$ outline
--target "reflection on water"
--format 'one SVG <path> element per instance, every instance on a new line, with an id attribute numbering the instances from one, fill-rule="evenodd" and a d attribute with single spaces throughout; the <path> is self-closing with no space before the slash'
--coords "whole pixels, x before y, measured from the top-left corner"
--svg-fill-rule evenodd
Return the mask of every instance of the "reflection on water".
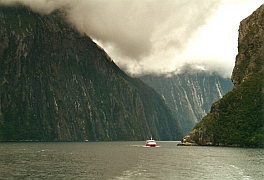
<path id="1" fill-rule="evenodd" d="M 127 179 L 131 180 L 142 179 L 240 179 L 264 179 L 264 149 L 227 148 L 223 147 L 188 147 L 176 146 L 178 142 L 156 142 L 160 146 L 155 148 L 149 147 L 145 147 L 145 142 L 135 142 L 130 142 L 49 142 L 4 143 L 0 143 L 0 179 Z"/>

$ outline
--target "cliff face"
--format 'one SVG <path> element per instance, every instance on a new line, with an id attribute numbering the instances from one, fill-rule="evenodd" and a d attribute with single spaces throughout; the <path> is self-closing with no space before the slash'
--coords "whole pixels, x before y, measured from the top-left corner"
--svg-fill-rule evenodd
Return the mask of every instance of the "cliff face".
<path id="1" fill-rule="evenodd" d="M 179 145 L 212 145 L 235 146 L 247 146 L 264 147 L 264 4 L 251 15 L 240 23 L 239 31 L 238 50 L 235 66 L 233 70 L 232 79 L 234 86 L 233 90 L 228 93 L 221 99 L 213 104 L 210 113 L 203 118 L 200 123 L 195 126 L 193 130 L 184 137 Z"/>
<path id="2" fill-rule="evenodd" d="M 144 140 L 151 135 L 158 140 L 173 140 L 180 139 L 182 134 L 178 122 L 172 116 L 163 99 L 151 88 L 143 83 L 139 79 L 131 78 L 118 68 L 108 55 L 87 36 L 83 36 L 66 24 L 58 11 L 48 15 L 42 16 L 22 7 L 0 7 L 0 82 L 1 101 L 0 106 L 0 140 L 63 140 L 67 141 L 82 140 Z"/>
<path id="3" fill-rule="evenodd" d="M 235 86 L 240 84 L 253 75 L 258 72 L 262 72 L 263 68 L 264 50 L 264 43 L 263 38 L 264 34 L 263 31 L 264 25 L 264 21 L 263 4 L 259 9 L 255 11 L 252 15 L 240 22 L 238 45 L 238 53 L 232 75 L 232 80 Z"/>
<path id="4" fill-rule="evenodd" d="M 170 108 L 174 117 L 179 120 L 181 126 L 184 134 L 188 133 L 210 110 L 212 104 L 221 98 L 229 91 L 234 87 L 230 79 L 222 77 L 216 74 L 212 74 L 212 75 L 201 72 L 198 73 L 194 74 L 189 73 L 174 75 L 169 77 L 161 76 L 146 76 L 140 77 L 141 80 L 148 84 L 156 90 L 164 99 L 166 103 Z"/>

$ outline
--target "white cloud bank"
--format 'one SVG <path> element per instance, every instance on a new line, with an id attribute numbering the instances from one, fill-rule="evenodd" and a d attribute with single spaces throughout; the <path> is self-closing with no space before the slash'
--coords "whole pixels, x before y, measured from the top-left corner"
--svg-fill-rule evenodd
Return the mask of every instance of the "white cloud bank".
<path id="1" fill-rule="evenodd" d="M 225 77 L 230 77 L 235 63 L 235 57 L 237 53 L 237 43 L 239 22 L 249 15 L 264 2 L 260 0 L 177 0 L 69 0 L 0 0 L 0 4 L 12 5 L 18 3 L 23 4 L 38 12 L 48 14 L 56 9 L 60 9 L 66 12 L 68 20 L 81 32 L 86 34 L 106 50 L 109 55 L 120 68 L 133 75 L 148 74 L 148 73 L 161 74 L 180 73 L 187 66 L 193 69 L 204 70 L 210 72 L 216 71 Z"/>

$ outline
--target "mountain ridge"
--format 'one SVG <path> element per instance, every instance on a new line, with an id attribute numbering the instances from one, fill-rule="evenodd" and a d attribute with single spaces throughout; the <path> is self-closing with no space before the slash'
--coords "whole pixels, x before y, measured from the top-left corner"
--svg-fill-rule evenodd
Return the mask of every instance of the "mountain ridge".
<path id="1" fill-rule="evenodd" d="M 178 74 L 172 75 L 168 77 L 164 76 L 154 76 L 148 75 L 140 77 L 141 80 L 148 84 L 156 90 L 163 98 L 171 110 L 174 117 L 179 120 L 181 126 L 184 134 L 187 134 L 210 110 L 212 104 L 233 88 L 233 85 L 230 78 L 223 78 L 216 73 L 212 74 L 208 74 L 207 72 L 198 72 L 196 73 L 188 73 Z"/>

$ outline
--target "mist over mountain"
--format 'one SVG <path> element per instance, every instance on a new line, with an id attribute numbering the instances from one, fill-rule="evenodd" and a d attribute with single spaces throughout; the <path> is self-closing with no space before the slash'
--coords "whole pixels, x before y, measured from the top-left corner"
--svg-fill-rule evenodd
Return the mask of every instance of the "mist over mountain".
<path id="1" fill-rule="evenodd" d="M 237 52 L 237 40 L 239 21 L 247 16 L 263 2 L 262 0 L 187 0 L 114 0 L 115 1 L 107 0 L 0 0 L 0 4 L 9 5 L 25 5 L 35 12 L 47 15 L 57 10 L 63 12 L 65 20 L 73 27 L 77 29 L 80 33 L 85 34 L 90 37 L 106 51 L 117 65 L 127 73 L 135 77 L 150 74 L 158 75 L 169 74 L 178 74 L 182 72 L 187 63 L 195 68 L 200 67 L 210 73 L 216 72 L 226 78 L 230 78 L 234 64 L 234 59 Z"/>
<path id="2" fill-rule="evenodd" d="M 219 100 L 213 104 L 209 113 L 182 139 L 182 143 L 178 145 L 204 145 L 227 146 L 254 147 L 264 147 L 264 42 L 264 3 L 248 17 L 242 20 L 239 27 L 238 52 L 231 79 L 234 85 L 234 88 Z"/>
<path id="3" fill-rule="evenodd" d="M 82 141 L 87 140 L 92 141 L 115 140 L 144 140 L 151 136 L 158 140 L 178 140 L 183 136 L 178 121 L 172 115 L 161 96 L 154 90 L 136 78 L 131 78 L 120 69 L 103 49 L 95 43 L 87 36 L 81 34 L 64 21 L 64 14 L 60 11 L 55 11 L 48 15 L 36 13 L 22 6 L 7 7 L 0 6 L 0 79 L 1 102 L 0 107 L 0 141 L 26 140 L 41 141 Z"/>

